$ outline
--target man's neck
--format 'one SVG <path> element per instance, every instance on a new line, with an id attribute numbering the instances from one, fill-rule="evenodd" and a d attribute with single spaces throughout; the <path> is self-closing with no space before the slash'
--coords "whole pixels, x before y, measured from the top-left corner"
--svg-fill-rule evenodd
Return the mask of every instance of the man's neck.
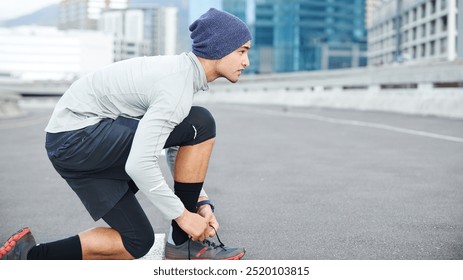
<path id="1" fill-rule="evenodd" d="M 209 83 L 213 81 L 218 78 L 219 78 L 219 76 L 216 71 L 216 60 L 213 60 L 200 57 L 197 57 L 201 64 L 203 68 L 206 75 L 207 82 Z"/>

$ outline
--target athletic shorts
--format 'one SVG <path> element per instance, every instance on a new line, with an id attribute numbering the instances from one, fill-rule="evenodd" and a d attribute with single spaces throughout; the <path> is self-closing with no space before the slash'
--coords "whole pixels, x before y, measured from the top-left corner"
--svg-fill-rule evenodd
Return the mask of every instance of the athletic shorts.
<path id="1" fill-rule="evenodd" d="M 64 178 L 72 189 L 78 196 L 92 217 L 96 221 L 105 215 L 124 195 L 130 189 L 135 193 L 139 190 L 124 169 L 130 150 L 133 139 L 139 120 L 120 117 L 116 119 L 104 119 L 98 123 L 78 130 L 56 133 L 47 133 L 45 146 L 49 158 L 57 172 Z M 216 133 L 214 120 L 209 111 L 201 107 L 193 106 L 188 116 L 172 131 L 167 140 L 164 148 L 180 146 L 194 145 L 215 137 Z"/>

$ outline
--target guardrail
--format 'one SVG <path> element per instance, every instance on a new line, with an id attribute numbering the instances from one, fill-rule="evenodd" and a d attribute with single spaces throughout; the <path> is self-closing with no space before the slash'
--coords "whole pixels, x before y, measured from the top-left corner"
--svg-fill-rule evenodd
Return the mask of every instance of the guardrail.
<path id="1" fill-rule="evenodd" d="M 4 92 L 0 92 L 0 119 L 1 119 L 20 116 L 24 114 L 20 107 L 18 102 L 19 102 L 20 97 L 16 94 L 13 92 L 2 91 Z"/>
<path id="2" fill-rule="evenodd" d="M 348 109 L 389 111 L 403 113 L 458 118 L 463 118 L 463 60 L 451 62 L 440 62 L 421 64 L 399 65 L 338 70 L 260 75 L 244 75 L 236 85 L 223 80 L 211 83 L 209 92 L 199 94 L 196 99 L 199 102 L 224 102 L 281 105 L 290 106 L 310 106 Z"/>
<path id="3" fill-rule="evenodd" d="M 211 83 L 209 92 L 197 94 L 196 102 L 219 102 L 261 104 L 291 106 L 304 106 L 364 110 L 373 110 L 456 118 L 463 118 L 463 60 L 458 60 L 453 62 L 441 62 L 404 65 L 398 65 L 337 70 L 255 75 L 243 75 L 239 82 L 235 84 L 231 84 L 223 79 Z M 62 94 L 68 85 L 60 84 L 53 87 L 26 84 L 19 88 L 11 86 L 3 88 L 2 92 L 9 91 L 27 95 Z M 0 102 L 1 107 L 0 114 L 4 116 L 19 114 L 16 97 L 9 97 L 3 96 Z"/>

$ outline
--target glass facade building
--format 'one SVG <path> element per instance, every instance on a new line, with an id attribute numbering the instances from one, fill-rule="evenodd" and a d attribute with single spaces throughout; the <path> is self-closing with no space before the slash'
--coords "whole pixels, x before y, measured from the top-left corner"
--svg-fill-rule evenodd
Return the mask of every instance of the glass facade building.
<path id="1" fill-rule="evenodd" d="M 284 72 L 335 69 L 365 66 L 367 62 L 367 37 L 365 25 L 365 0 L 255 0 L 255 10 L 254 21 L 252 25 L 254 36 L 250 71 L 257 73 Z"/>
<path id="2" fill-rule="evenodd" d="M 236 16 L 245 22 L 248 22 L 248 17 L 246 12 L 246 8 L 248 4 L 252 2 L 253 1 L 239 0 L 222 0 L 222 9 Z"/>

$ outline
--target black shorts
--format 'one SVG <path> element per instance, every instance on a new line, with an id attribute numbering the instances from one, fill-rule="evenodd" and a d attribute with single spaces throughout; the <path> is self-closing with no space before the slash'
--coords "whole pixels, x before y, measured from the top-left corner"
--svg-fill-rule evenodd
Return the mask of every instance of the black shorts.
<path id="1" fill-rule="evenodd" d="M 125 165 L 139 120 L 120 117 L 114 120 L 105 118 L 99 123 L 78 130 L 58 133 L 46 133 L 46 148 L 48 156 L 57 172 L 63 177 L 78 196 L 94 220 L 98 220 L 111 210 L 130 188 L 135 193 L 138 189 L 126 172 Z M 194 145 L 215 137 L 216 133 L 214 120 L 209 111 L 201 107 L 193 106 L 189 114 L 172 132 L 168 138 L 164 147 Z"/>

